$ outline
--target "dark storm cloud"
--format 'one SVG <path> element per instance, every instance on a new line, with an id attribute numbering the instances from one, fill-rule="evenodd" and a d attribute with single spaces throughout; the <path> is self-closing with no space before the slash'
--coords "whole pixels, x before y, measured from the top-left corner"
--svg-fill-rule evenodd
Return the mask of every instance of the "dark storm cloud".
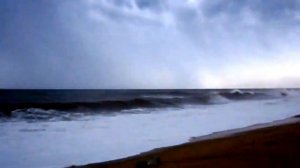
<path id="1" fill-rule="evenodd" d="M 135 0 L 136 3 L 139 8 L 144 9 L 148 9 L 161 10 L 164 6 L 164 4 L 165 6 L 164 1 L 158 0 L 150 0 L 152 1 L 144 0 Z"/>
<path id="2" fill-rule="evenodd" d="M 1 1 L 1 7 L 0 5 L 1 15 L 1 26 L 0 30 L 1 36 L 5 40 L 0 41 L 8 47 L 9 49 L 11 45 L 16 46 L 22 48 L 26 48 L 26 43 L 22 43 L 22 40 L 29 40 L 27 44 L 30 44 L 30 40 L 40 37 L 40 31 L 36 31 L 42 28 L 44 29 L 48 26 L 52 26 L 53 21 L 52 10 L 53 5 L 51 3 L 47 4 L 48 8 L 44 9 L 39 8 L 40 5 L 46 5 L 46 3 L 42 3 L 42 1 L 37 3 L 33 3 L 30 1 L 24 1 L 21 0 L 17 1 Z M 25 36 L 28 38 L 19 38 Z"/>
<path id="3" fill-rule="evenodd" d="M 12 57 L 16 57 L 27 58 L 19 61 L 26 61 L 34 58 L 35 57 L 40 57 L 43 55 L 38 55 L 39 50 L 44 47 L 46 53 L 49 52 L 57 52 L 51 49 L 52 47 L 61 47 L 64 48 L 65 43 L 63 43 L 59 46 L 57 44 L 58 41 L 62 42 L 67 40 L 70 41 L 69 34 L 63 28 L 59 19 L 58 21 L 59 16 L 56 15 L 56 4 L 49 1 L 39 1 L 35 2 L 22 0 L 16 1 L 7 1 L 1 2 L 1 12 L 6 13 L 4 21 L 1 21 L 3 27 L 1 31 L 1 37 L 3 37 L 1 41 L 4 47 L 3 50 L 8 52 Z M 18 62 L 18 59 L 14 60 Z M 64 52 L 63 48 L 61 51 Z"/>
<path id="4" fill-rule="evenodd" d="M 32 1 L 22 0 L 12 1 L 1 1 L 1 13 L 6 13 L 1 19 L 2 26 L 0 32 L 1 40 L 1 63 L 5 64 L 8 70 L 0 72 L 1 78 L 0 85 L 4 87 L 23 88 L 28 88 L 59 87 L 59 85 L 65 85 L 64 82 L 73 83 L 75 87 L 80 87 L 75 83 L 84 83 L 79 81 L 76 81 L 74 73 L 80 74 L 75 69 L 82 67 L 77 62 L 84 61 L 85 51 L 82 47 L 80 39 L 66 28 L 65 25 L 68 21 L 63 18 L 60 14 L 59 7 L 62 4 L 58 1 Z"/>
<path id="5" fill-rule="evenodd" d="M 214 1 L 204 0 L 90 0 L 67 0 L 39 1 L 17 0 L 1 0 L 0 5 L 0 87 L 5 88 L 149 88 L 179 88 L 212 87 L 253 86 L 259 87 L 261 83 L 269 84 L 280 83 L 279 86 L 289 86 L 289 82 L 281 79 L 290 79 L 293 87 L 299 84 L 299 76 L 295 73 L 300 62 L 298 55 L 299 34 L 300 6 L 298 0 L 272 0 L 268 1 L 254 0 L 218 0 Z M 270 77 L 261 77 L 260 73 Z M 254 67 L 255 71 L 248 71 Z M 270 81 L 261 81 L 265 78 Z"/>

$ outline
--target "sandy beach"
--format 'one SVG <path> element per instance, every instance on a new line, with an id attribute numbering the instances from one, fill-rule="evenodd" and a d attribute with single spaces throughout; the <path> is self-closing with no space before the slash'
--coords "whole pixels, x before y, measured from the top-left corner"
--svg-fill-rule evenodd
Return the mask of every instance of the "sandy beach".
<path id="1" fill-rule="evenodd" d="M 74 166 L 72 167 L 85 168 L 110 168 L 114 167 L 119 168 L 126 167 L 131 168 L 136 168 L 157 167 L 168 168 L 203 167 L 299 167 L 300 150 L 300 120 L 299 116 L 295 116 L 295 117 L 270 123 L 256 125 L 244 128 L 220 132 L 205 136 L 199 137 L 192 137 L 188 143 L 164 148 L 160 148 L 134 156 L 117 160 L 80 166 Z"/>

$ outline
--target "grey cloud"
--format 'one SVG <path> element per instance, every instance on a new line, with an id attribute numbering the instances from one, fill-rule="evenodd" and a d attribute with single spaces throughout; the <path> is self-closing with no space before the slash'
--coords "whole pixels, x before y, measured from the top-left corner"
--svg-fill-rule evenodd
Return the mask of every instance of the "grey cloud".
<path id="1" fill-rule="evenodd" d="M 1 20 L 2 25 L 0 31 L 1 40 L 0 41 L 0 52 L 1 50 L 0 61 L 1 68 L 0 75 L 1 77 L 0 86 L 4 87 L 21 88 L 64 88 L 69 85 L 73 85 L 73 87 L 78 88 L 86 86 L 91 87 L 96 84 L 86 75 L 95 72 L 93 63 L 95 59 L 89 55 L 82 43 L 81 38 L 70 29 L 68 19 L 72 18 L 77 16 L 70 16 L 71 11 L 62 15 L 61 10 L 65 4 L 58 1 L 40 1 L 36 2 L 21 0 L 16 1 L 1 1 L 1 12 L 5 13 L 4 21 Z M 92 84 L 84 82 L 90 80 Z M 96 59 L 100 63 L 102 59 Z M 103 64 L 102 69 L 106 68 Z"/>
<path id="2" fill-rule="evenodd" d="M 162 9 L 164 7 L 165 3 L 164 1 L 158 0 L 125 0 L 108 0 L 105 2 L 110 3 L 116 6 L 132 9 L 134 5 L 140 9 L 145 10 L 145 9 L 158 11 Z"/>
<path id="3" fill-rule="evenodd" d="M 133 14 L 129 12 L 134 4 L 141 10 L 147 10 L 154 14 L 166 12 L 174 16 L 179 24 L 183 23 L 184 24 L 189 22 L 193 24 L 204 21 L 207 22 L 221 18 L 217 21 L 223 21 L 224 25 L 228 21 L 230 25 L 234 24 L 238 25 L 246 19 L 245 13 L 250 15 L 250 16 L 266 26 L 277 26 L 283 28 L 288 27 L 290 25 L 299 25 L 300 23 L 299 15 L 300 7 L 300 2 L 296 0 L 286 0 L 288 1 L 276 0 L 265 1 L 257 0 L 242 0 L 238 1 L 234 0 L 227 0 L 205 1 L 198 6 L 198 9 L 188 7 L 183 5 L 180 7 L 172 8 L 174 1 L 146 0 L 122 0 L 118 1 L 106 1 L 112 4 L 117 8 L 107 8 L 101 3 L 98 4 L 98 8 L 103 14 L 112 19 L 116 19 L 120 21 L 131 21 L 145 23 L 148 21 L 153 22 L 153 20 L 149 20 L 149 18 L 144 18 L 138 14 Z M 228 20 L 224 20 L 225 16 Z M 127 10 L 123 11 L 125 7 Z M 201 18 L 201 20 L 197 19 Z"/>
<path id="4" fill-rule="evenodd" d="M 159 20 L 153 17 L 144 17 L 146 16 L 140 14 L 137 10 L 133 8 L 133 4 L 131 3 L 135 3 L 135 1 L 125 0 L 123 1 L 110 1 L 105 3 L 100 1 L 100 2 L 95 4 L 91 9 L 95 12 L 101 17 L 108 19 L 110 21 L 118 23 L 122 22 L 123 23 L 135 24 L 146 25 L 157 25 L 161 24 Z M 139 7 L 137 4 L 137 6 L 139 10 L 150 9 L 150 7 L 148 6 Z M 151 6 L 151 12 L 155 13 L 152 8 Z"/>
<path id="5" fill-rule="evenodd" d="M 133 6 L 132 2 L 127 0 L 107 0 L 108 3 L 111 3 L 117 6 L 125 7 L 128 8 L 132 8 Z"/>
<path id="6" fill-rule="evenodd" d="M 233 46 L 239 46 L 246 50 L 255 44 L 256 47 L 260 47 L 260 50 L 267 46 L 279 47 L 275 41 L 289 37 L 292 41 L 296 39 L 300 21 L 298 15 L 300 10 L 299 1 L 293 0 L 284 1 L 278 0 L 265 1 L 257 0 L 243 0 L 239 1 L 231 0 L 219 0 L 215 1 L 205 1 L 195 9 L 185 7 L 177 9 L 175 12 L 179 28 L 189 36 L 191 37 L 191 40 L 196 41 L 198 45 L 203 46 L 206 48 L 212 48 L 211 44 L 215 47 L 219 45 L 219 51 L 224 52 L 222 48 L 236 50 L 240 49 Z M 232 47 L 226 46 L 232 44 Z"/>
<path id="7" fill-rule="evenodd" d="M 146 0 L 135 0 L 136 3 L 139 8 L 144 9 L 149 9 L 156 10 L 158 11 L 163 9 L 166 4 L 165 5 L 164 1 L 160 0 L 150 0 L 152 1 Z"/>
<path id="8" fill-rule="evenodd" d="M 237 16 L 242 13 L 245 9 L 250 10 L 258 17 L 264 22 L 282 22 L 280 23 L 298 22 L 299 24 L 299 20 L 295 16 L 300 9 L 300 5 L 299 1 L 295 0 L 284 0 L 286 1 L 278 0 L 271 0 L 267 1 L 257 0 L 242 0 L 238 1 L 234 0 L 226 0 L 228 1 L 221 0 L 216 1 L 206 1 L 203 6 L 204 14 L 208 17 L 215 17 L 225 13 L 232 17 Z"/>
<path id="9" fill-rule="evenodd" d="M 207 86 L 214 77 L 221 80 L 223 76 L 229 76 L 235 67 L 243 66 L 253 68 L 246 63 L 248 59 L 267 64 L 272 60 L 276 60 L 276 54 L 287 55 L 300 52 L 296 47 L 299 42 L 297 38 L 300 33 L 298 22 L 296 15 L 299 8 L 299 1 L 270 1 L 266 2 L 245 0 L 239 1 L 227 0 L 205 1 L 198 6 L 187 6 L 184 1 L 175 1 L 118 0 L 95 1 L 93 4 L 88 1 L 48 1 L 2 0 L 0 7 L 0 17 L 1 21 L 0 30 L 0 87 L 29 88 L 193 88 Z M 253 83 L 258 83 L 255 76 L 251 76 Z M 297 61 L 296 57 L 292 55 L 288 59 Z M 246 86 L 247 81 L 236 81 Z M 92 17 L 90 13 L 94 11 L 97 15 Z M 296 84 L 298 80 L 288 79 Z M 211 74 L 217 74 L 211 78 Z M 103 18 L 94 19 L 98 16 Z"/>

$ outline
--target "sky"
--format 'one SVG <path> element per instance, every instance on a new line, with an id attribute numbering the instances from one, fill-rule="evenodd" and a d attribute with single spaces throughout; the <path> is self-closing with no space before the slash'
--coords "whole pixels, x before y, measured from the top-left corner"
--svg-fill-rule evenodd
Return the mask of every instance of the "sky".
<path id="1" fill-rule="evenodd" d="M 130 89 L 187 88 L 255 88 L 282 87 L 300 87 L 300 0 L 162 0 L 0 0 L 0 88 L 67 89 Z"/>

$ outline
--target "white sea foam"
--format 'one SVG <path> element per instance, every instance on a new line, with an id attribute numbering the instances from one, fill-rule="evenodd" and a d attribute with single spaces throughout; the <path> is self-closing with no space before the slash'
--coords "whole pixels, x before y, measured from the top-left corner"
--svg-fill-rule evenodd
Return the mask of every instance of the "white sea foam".
<path id="1" fill-rule="evenodd" d="M 13 122 L 0 122 L 0 165 L 4 167 L 16 168 L 23 167 L 38 168 L 43 167 L 47 168 L 68 166 L 74 164 L 84 164 L 95 162 L 106 161 L 140 153 L 154 148 L 178 144 L 186 142 L 191 137 L 205 135 L 213 132 L 243 127 L 259 123 L 263 123 L 286 118 L 299 114 L 300 110 L 300 95 L 292 94 L 294 96 L 287 96 L 274 100 L 262 100 L 238 101 L 225 104 L 193 106 L 188 106 L 184 108 L 167 108 L 160 111 L 156 108 L 154 113 L 136 113 L 129 115 L 127 113 L 110 116 L 106 115 L 88 116 L 82 117 L 82 120 L 71 121 L 39 122 L 32 123 L 23 121 Z"/>

